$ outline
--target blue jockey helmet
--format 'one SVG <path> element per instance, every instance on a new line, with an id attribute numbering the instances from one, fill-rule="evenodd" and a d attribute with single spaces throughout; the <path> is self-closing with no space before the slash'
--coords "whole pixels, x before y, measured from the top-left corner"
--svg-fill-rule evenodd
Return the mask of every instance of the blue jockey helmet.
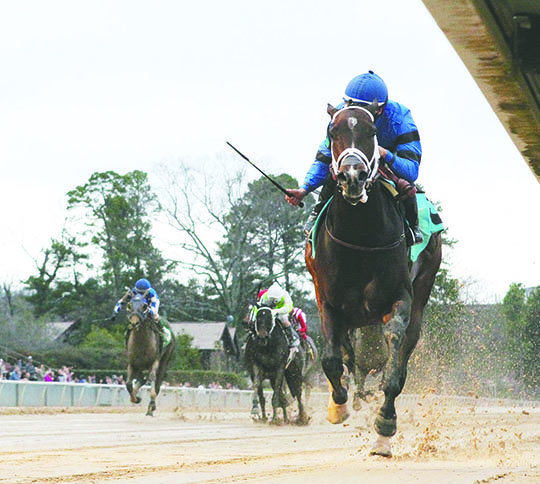
<path id="1" fill-rule="evenodd" d="M 385 82 L 377 75 L 372 71 L 354 77 L 348 84 L 345 90 L 344 100 L 355 103 L 370 104 L 374 101 L 376 101 L 380 107 L 388 101 L 388 91 Z"/>
<path id="2" fill-rule="evenodd" d="M 143 278 L 144 279 L 139 279 L 135 284 L 135 289 L 140 293 L 144 293 L 147 289 L 151 288 L 151 284 L 148 280 Z"/>

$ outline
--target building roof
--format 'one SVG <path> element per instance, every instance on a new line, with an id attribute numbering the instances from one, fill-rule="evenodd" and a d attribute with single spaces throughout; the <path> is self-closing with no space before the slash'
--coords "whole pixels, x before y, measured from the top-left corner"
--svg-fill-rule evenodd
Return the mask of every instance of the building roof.
<path id="1" fill-rule="evenodd" d="M 536 177 L 540 180 L 540 0 L 422 0 L 425 5 L 470 72 L 489 103 L 525 160 Z"/>
<path id="2" fill-rule="evenodd" d="M 75 322 L 51 322 L 46 324 L 47 330 L 52 339 L 55 340 L 64 334 Z"/>
<path id="3" fill-rule="evenodd" d="M 182 334 L 186 334 L 192 337 L 192 346 L 201 350 L 215 350 L 217 346 L 219 346 L 224 337 L 224 333 L 229 331 L 229 330 L 225 322 L 178 322 L 169 324 L 175 336 Z"/>

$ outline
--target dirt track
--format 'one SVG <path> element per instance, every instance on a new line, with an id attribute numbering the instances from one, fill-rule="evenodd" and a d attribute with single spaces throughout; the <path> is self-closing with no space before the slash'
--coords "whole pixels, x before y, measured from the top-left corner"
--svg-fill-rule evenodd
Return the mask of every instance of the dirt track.
<path id="1" fill-rule="evenodd" d="M 154 418 L 145 417 L 143 409 L 102 409 L 77 413 L 45 410 L 0 411 L 0 483 L 129 483 L 133 484 L 255 482 L 290 483 L 366 483 L 405 484 L 414 483 L 463 484 L 467 483 L 540 484 L 540 408 L 454 408 L 426 403 L 399 407 L 398 433 L 394 439 L 394 456 L 391 460 L 367 455 L 376 436 L 372 428 L 374 405 L 353 414 L 347 423 L 338 426 L 327 423 L 323 411 L 316 411 L 309 427 L 273 426 L 251 422 L 248 413 L 174 413 L 158 412 Z"/>

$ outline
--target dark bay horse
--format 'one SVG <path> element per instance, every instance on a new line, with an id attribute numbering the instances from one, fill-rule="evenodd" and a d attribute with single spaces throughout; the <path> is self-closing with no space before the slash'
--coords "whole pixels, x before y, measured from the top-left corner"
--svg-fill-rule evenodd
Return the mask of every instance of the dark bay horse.
<path id="1" fill-rule="evenodd" d="M 302 350 L 290 360 L 290 353 L 286 337 L 280 324 L 273 313 L 271 308 L 263 306 L 257 309 L 254 324 L 254 329 L 248 338 L 245 350 L 245 363 L 254 387 L 254 393 L 252 413 L 257 413 L 260 405 L 263 420 L 266 421 L 265 404 L 265 398 L 263 388 L 263 382 L 268 379 L 273 389 L 272 404 L 273 411 L 272 418 L 272 423 L 278 423 L 278 408 L 282 409 L 284 422 L 288 424 L 287 401 L 284 390 L 285 381 L 288 386 L 292 397 L 297 400 L 298 410 L 297 424 L 305 425 L 310 421 L 305 411 L 302 398 L 303 384 L 303 373 L 304 359 Z"/>
<path id="2" fill-rule="evenodd" d="M 349 371 L 358 373 L 361 384 L 371 370 L 383 369 L 382 388 L 386 397 L 375 418 L 375 429 L 379 436 L 371 454 L 391 456 L 390 438 L 397 432 L 395 399 L 401 392 L 406 381 L 408 360 L 419 339 L 423 311 L 429 297 L 441 260 L 441 233 L 432 235 L 426 248 L 411 269 L 404 233 L 404 220 L 390 192 L 378 178 L 379 154 L 374 121 L 375 106 L 364 107 L 352 106 L 338 110 L 329 105 L 328 111 L 333 121 L 329 132 L 332 155 L 332 170 L 336 178 L 334 197 L 325 212 L 326 217 L 316 235 L 314 258 L 310 242 L 306 247 L 306 262 L 314 283 L 325 342 L 322 366 L 331 386 L 331 395 L 328 420 L 336 424 L 348 417 L 346 404 L 348 396 L 342 381 L 344 353 Z M 357 335 L 356 344 L 350 340 L 353 334 Z"/>
<path id="3" fill-rule="evenodd" d="M 146 415 L 151 416 L 156 409 L 156 399 L 165 375 L 175 344 L 174 336 L 169 344 L 164 349 L 159 330 L 154 326 L 161 323 L 152 320 L 148 313 L 148 305 L 144 294 L 135 294 L 127 304 L 127 310 L 129 323 L 127 341 L 127 356 L 128 362 L 126 386 L 131 402 L 140 403 L 142 399 L 138 396 L 139 388 L 148 381 L 151 385 L 150 400 Z"/>

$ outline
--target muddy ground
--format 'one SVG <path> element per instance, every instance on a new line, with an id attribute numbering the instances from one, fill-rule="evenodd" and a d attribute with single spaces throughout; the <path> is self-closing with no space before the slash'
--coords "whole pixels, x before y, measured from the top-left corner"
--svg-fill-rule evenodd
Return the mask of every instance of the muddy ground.
<path id="1" fill-rule="evenodd" d="M 371 404 L 352 414 L 346 424 L 334 425 L 326 422 L 324 409 L 311 409 L 312 421 L 306 428 L 290 425 L 273 426 L 252 421 L 248 412 L 230 412 L 158 411 L 153 419 L 144 415 L 145 407 L 120 409 L 0 409 L 0 483 L 128 483 L 132 484 L 261 482 L 274 483 L 320 483 L 411 484 L 426 483 L 449 484 L 540 484 L 540 409 L 531 406 L 517 408 L 468 406 L 454 407 L 423 401 L 417 403 L 398 406 L 398 432 L 394 439 L 394 458 L 368 456 L 375 437 L 372 425 L 376 403 Z"/>

